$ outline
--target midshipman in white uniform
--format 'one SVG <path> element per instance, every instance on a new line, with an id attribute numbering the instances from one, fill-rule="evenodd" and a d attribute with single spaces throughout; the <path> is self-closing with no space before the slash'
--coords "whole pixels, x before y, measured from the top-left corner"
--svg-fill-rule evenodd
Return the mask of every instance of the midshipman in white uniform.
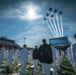
<path id="1" fill-rule="evenodd" d="M 21 66 L 20 71 L 20 75 L 25 75 L 26 73 L 26 65 L 28 61 L 28 50 L 26 49 L 26 45 L 24 45 L 22 50 L 20 52 L 20 62 Z"/>
<path id="2" fill-rule="evenodd" d="M 53 66 L 54 68 L 58 68 L 60 71 L 60 67 L 58 66 L 60 66 L 59 61 L 60 53 L 59 55 L 59 50 L 52 46 L 51 46 L 53 58 Z"/>
<path id="3" fill-rule="evenodd" d="M 4 58 L 4 54 L 5 50 L 1 44 L 0 46 L 0 68 L 2 66 L 2 62 Z"/>
<path id="4" fill-rule="evenodd" d="M 55 65 L 56 61 L 56 48 L 52 46 L 51 46 L 53 58 L 53 62 Z"/>
<path id="5" fill-rule="evenodd" d="M 15 48 L 14 59 L 14 65 L 15 67 L 18 63 L 19 58 L 20 54 L 19 48 L 18 50 L 16 46 Z"/>
<path id="6" fill-rule="evenodd" d="M 32 63 L 33 65 L 33 55 L 32 57 L 33 53 L 33 50 L 29 50 L 28 53 L 28 63 Z"/>
<path id="7" fill-rule="evenodd" d="M 6 71 L 6 75 L 9 75 L 10 71 L 10 67 L 12 64 L 14 52 L 14 47 L 11 47 L 8 51 L 8 55 L 6 60 L 6 64 L 7 68 Z"/>
<path id="8" fill-rule="evenodd" d="M 14 53 L 14 47 L 11 47 L 8 51 L 8 56 L 6 60 L 6 66 L 11 66 L 12 64 L 13 57 Z"/>
<path id="9" fill-rule="evenodd" d="M 4 60 L 6 60 L 8 56 L 8 50 L 5 50 L 4 55 Z"/>

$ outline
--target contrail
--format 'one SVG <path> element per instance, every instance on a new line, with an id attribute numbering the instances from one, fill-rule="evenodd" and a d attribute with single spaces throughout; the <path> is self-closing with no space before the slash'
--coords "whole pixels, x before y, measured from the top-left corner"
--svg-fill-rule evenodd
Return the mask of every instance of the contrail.
<path id="1" fill-rule="evenodd" d="M 59 32 L 60 37 L 61 36 L 61 32 L 59 24 L 58 16 L 56 12 L 56 18 L 58 26 Z"/>
<path id="2" fill-rule="evenodd" d="M 62 36 L 64 36 L 63 29 L 62 20 L 62 16 L 60 14 L 60 18 L 61 28 Z"/>
<path id="3" fill-rule="evenodd" d="M 57 28 L 54 17 L 52 18 L 54 25 L 54 26 L 58 36 L 59 37 L 58 31 Z"/>
<path id="4" fill-rule="evenodd" d="M 52 28 L 57 38 L 58 36 L 54 27 L 51 21 L 50 17 L 48 18 L 49 20 L 51 25 L 50 25 Z"/>
<path id="5" fill-rule="evenodd" d="M 45 21 L 47 24 L 54 37 L 56 38 L 56 36 L 52 30 L 48 22 L 46 21 Z"/>
<path id="6" fill-rule="evenodd" d="M 49 18 L 49 20 L 54 31 L 56 36 L 59 37 L 58 30 L 57 30 L 57 27 L 54 18 L 52 17 L 52 19 Z M 51 14 L 53 14 L 51 10 L 50 15 L 51 16 Z M 52 20 L 53 20 L 53 23 L 52 23 Z M 53 24 L 54 23 L 54 24 Z"/>

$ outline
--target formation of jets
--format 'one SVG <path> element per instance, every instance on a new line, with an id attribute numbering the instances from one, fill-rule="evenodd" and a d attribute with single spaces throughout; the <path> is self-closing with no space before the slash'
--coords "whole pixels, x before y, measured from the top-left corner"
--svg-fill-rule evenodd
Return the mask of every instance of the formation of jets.
<path id="1" fill-rule="evenodd" d="M 46 17 L 48 17 L 49 16 L 52 18 L 55 16 L 51 14 L 52 15 L 50 16 L 50 14 L 48 13 L 46 13 Z M 55 8 L 54 13 L 57 13 L 59 11 L 56 9 Z M 49 7 L 49 11 L 51 12 L 53 8 Z M 62 15 L 63 12 L 61 11 L 60 10 L 59 15 Z M 48 19 L 44 17 L 44 20 L 46 20 Z"/>

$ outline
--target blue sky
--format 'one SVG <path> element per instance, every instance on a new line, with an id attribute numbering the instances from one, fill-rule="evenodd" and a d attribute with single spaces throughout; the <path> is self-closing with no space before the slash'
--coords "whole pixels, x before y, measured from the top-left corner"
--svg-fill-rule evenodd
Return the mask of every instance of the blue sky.
<path id="1" fill-rule="evenodd" d="M 74 0 L 0 0 L 0 36 L 6 36 L 8 38 L 15 40 L 16 42 L 17 43 L 22 46 L 23 44 L 23 40 L 24 36 L 26 38 L 25 43 L 26 41 L 27 46 L 34 47 L 34 45 L 38 45 L 38 46 L 43 43 L 40 41 L 44 38 L 46 38 L 48 42 L 50 38 L 53 38 L 53 36 L 48 27 L 44 21 L 43 18 L 45 14 L 48 10 L 49 7 L 52 7 L 54 11 L 55 8 L 59 10 L 63 11 L 63 16 L 62 14 L 63 19 L 64 35 L 68 37 L 70 41 L 74 41 L 73 36 L 76 32 L 76 7 L 75 9 L 76 5 L 76 1 Z M 31 10 L 32 15 L 28 12 L 31 12 L 28 10 Z M 32 9 L 36 12 L 34 12 L 30 9 Z"/>

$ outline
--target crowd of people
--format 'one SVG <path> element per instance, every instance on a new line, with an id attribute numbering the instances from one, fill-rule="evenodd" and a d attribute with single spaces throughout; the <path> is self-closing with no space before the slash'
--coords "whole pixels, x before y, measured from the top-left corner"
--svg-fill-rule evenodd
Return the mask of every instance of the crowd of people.
<path id="1" fill-rule="evenodd" d="M 51 75 L 51 71 L 50 73 L 51 68 L 53 68 L 55 72 L 59 70 L 60 70 L 60 65 L 62 64 L 63 60 L 65 54 L 64 51 L 59 49 L 59 50 L 50 44 L 47 44 L 47 43 L 46 39 L 43 39 L 42 42 L 43 43 L 39 48 L 36 44 L 34 50 L 33 49 L 33 54 L 32 54 L 34 66 L 34 71 L 38 71 L 38 64 L 40 63 L 42 67 L 42 73 L 44 73 L 46 75 Z M 28 52 L 27 45 L 23 45 L 23 47 L 20 51 L 17 47 L 14 46 L 9 49 L 10 50 L 5 50 L 4 46 L 2 45 L 0 45 L 0 68 L 2 65 L 2 63 L 5 57 L 7 69 L 9 69 L 12 64 L 12 63 L 14 59 L 14 67 L 15 65 L 15 68 L 18 63 L 18 61 L 19 61 L 21 65 L 20 68 L 20 74 L 18 75 L 25 75 L 26 73 L 26 66 L 28 61 L 28 57 L 29 53 Z M 76 53 L 76 40 L 75 43 L 74 41 L 67 50 L 67 55 L 70 61 L 74 68 L 75 71 L 76 67 L 76 57 L 75 59 Z M 74 35 L 75 41 L 76 39 L 76 34 Z M 8 75 L 8 73 L 6 74 Z"/>

